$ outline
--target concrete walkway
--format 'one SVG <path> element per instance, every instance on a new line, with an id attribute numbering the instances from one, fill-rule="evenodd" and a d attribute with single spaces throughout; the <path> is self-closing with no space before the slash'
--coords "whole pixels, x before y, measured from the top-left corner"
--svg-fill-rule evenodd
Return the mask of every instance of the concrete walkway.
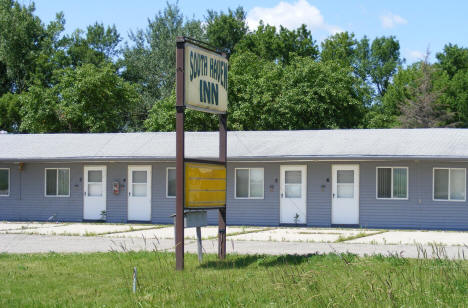
<path id="1" fill-rule="evenodd" d="M 447 257 L 451 259 L 463 259 L 468 256 L 468 247 L 462 246 L 398 245 L 348 243 L 324 243 L 257 241 L 227 240 L 227 253 L 246 254 L 266 254 L 277 255 L 286 254 L 341 253 L 352 253 L 362 256 L 379 254 L 386 255 L 397 255 L 402 257 L 417 258 L 426 257 L 430 258 Z M 62 236 L 17 234 L 0 234 L 0 253 L 45 253 L 49 252 L 68 253 L 83 253 L 117 251 L 139 251 L 143 250 L 152 251 L 174 251 L 174 239 L 119 238 L 101 237 Z M 217 240 L 203 240 L 205 253 L 217 253 Z M 195 241 L 191 240 L 185 240 L 186 252 L 196 253 L 197 249 Z"/>
<path id="2" fill-rule="evenodd" d="M 376 254 L 401 256 L 414 258 L 421 257 L 437 257 L 464 258 L 465 253 L 468 259 L 468 232 L 448 231 L 346 229 L 339 228 L 271 227 L 227 226 L 227 249 L 229 253 L 248 254 L 283 254 L 340 253 L 349 252 L 363 256 Z M 0 253 L 43 253 L 52 251 L 64 253 L 80 252 L 105 252 L 113 250 L 122 251 L 130 250 L 134 251 L 143 250 L 174 251 L 174 227 L 169 225 L 137 224 L 81 223 L 2 222 L 0 223 Z M 207 253 L 217 253 L 217 242 L 216 238 L 218 231 L 216 226 L 202 227 L 203 246 Z M 186 228 L 185 233 L 186 251 L 196 253 L 195 228 Z"/>

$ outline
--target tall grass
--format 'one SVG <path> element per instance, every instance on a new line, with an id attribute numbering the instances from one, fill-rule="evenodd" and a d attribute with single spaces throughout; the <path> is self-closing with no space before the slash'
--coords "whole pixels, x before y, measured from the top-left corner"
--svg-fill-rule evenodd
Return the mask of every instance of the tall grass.
<path id="1" fill-rule="evenodd" d="M 273 307 L 422 307 L 466 307 L 468 302 L 468 261 L 462 260 L 455 261 L 447 259 L 442 249 L 436 259 L 424 258 L 424 251 L 420 251 L 422 259 L 405 259 L 398 255 L 386 256 L 360 257 L 350 254 L 307 255 L 303 256 L 229 255 L 225 261 L 218 260 L 215 255 L 206 255 L 202 264 L 198 264 L 197 255 L 186 254 L 185 261 L 186 267 L 183 272 L 175 272 L 174 254 L 155 251 L 151 252 L 118 252 L 83 254 L 54 254 L 14 255 L 0 254 L 0 307 L 48 307 L 79 306 L 134 307 L 254 307 L 262 306 Z M 132 294 L 132 277 L 134 265 L 138 270 L 138 285 L 136 294 Z"/>

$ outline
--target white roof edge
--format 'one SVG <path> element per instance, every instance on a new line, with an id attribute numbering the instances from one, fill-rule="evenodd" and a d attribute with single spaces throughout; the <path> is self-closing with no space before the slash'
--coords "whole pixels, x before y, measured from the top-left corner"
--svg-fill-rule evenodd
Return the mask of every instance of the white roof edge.
<path id="1" fill-rule="evenodd" d="M 412 155 L 400 155 L 396 156 L 388 155 L 336 155 L 337 156 L 330 155 L 316 156 L 310 155 L 312 156 L 254 156 L 228 157 L 228 162 L 242 161 L 259 160 L 269 161 L 274 160 L 278 161 L 297 160 L 347 160 L 351 159 L 360 160 L 371 160 L 384 159 L 413 160 L 447 159 L 458 160 L 468 160 L 468 156 L 456 156 L 428 155 L 424 156 Z M 175 161 L 175 156 L 167 157 L 145 156 L 110 156 L 96 157 L 98 156 L 82 157 L 78 156 L 76 157 L 57 157 L 45 158 L 41 157 L 21 158 L 12 158 L 0 159 L 0 162 L 30 162 L 53 161 Z M 216 157 L 184 157 L 187 159 L 194 159 L 212 161 L 216 161 Z"/>
<path id="2" fill-rule="evenodd" d="M 456 129 L 443 128 L 439 129 L 374 129 L 275 131 L 228 131 L 228 161 L 254 160 L 325 160 L 402 159 L 446 159 L 459 160 L 468 159 L 468 129 Z M 125 160 L 148 161 L 175 160 L 175 132 L 158 132 L 156 133 L 119 133 L 97 134 L 0 134 L 0 161 L 121 161 Z M 185 142 L 186 158 L 217 159 L 220 140 L 217 132 L 186 132 Z"/>

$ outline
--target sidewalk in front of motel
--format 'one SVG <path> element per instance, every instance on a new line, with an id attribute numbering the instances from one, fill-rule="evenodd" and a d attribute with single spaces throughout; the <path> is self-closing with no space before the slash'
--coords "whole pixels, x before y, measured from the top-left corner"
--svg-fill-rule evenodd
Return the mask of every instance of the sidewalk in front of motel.
<path id="1" fill-rule="evenodd" d="M 435 257 L 464 258 L 465 252 L 468 258 L 468 232 L 456 231 L 389 230 L 292 227 L 227 226 L 227 249 L 229 253 L 250 254 L 285 254 L 340 253 L 350 252 L 360 255 L 389 254 L 412 258 L 423 257 Z M 27 222 L 0 222 L 0 252 L 12 253 L 79 252 L 142 250 L 172 251 L 174 247 L 174 228 L 170 225 L 89 223 L 49 223 Z M 206 253 L 217 253 L 217 226 L 202 227 L 203 247 Z M 196 239 L 195 228 L 186 228 L 185 233 L 186 251 L 196 253 Z"/>

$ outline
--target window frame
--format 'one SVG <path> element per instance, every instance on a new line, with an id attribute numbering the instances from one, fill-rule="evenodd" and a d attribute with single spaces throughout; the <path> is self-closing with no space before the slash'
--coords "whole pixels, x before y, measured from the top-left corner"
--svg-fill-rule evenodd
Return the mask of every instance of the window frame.
<path id="1" fill-rule="evenodd" d="M 167 167 L 166 170 L 166 198 L 171 199 L 175 199 L 177 195 L 171 196 L 168 194 L 169 190 L 169 185 L 168 178 L 169 170 L 176 170 L 176 167 Z"/>
<path id="2" fill-rule="evenodd" d="M 255 199 L 260 200 L 264 199 L 265 195 L 265 185 L 264 172 L 264 168 L 262 167 L 243 167 L 239 168 L 235 168 L 234 171 L 234 198 L 242 200 L 243 199 Z M 260 197 L 251 197 L 250 192 L 250 184 L 251 186 L 250 179 L 251 169 L 261 169 L 262 171 L 262 188 L 263 186 L 262 192 L 262 196 Z M 237 194 L 237 170 L 249 170 L 248 185 L 248 197 L 238 197 Z"/>
<path id="3" fill-rule="evenodd" d="M 70 176 L 71 176 L 70 172 L 70 168 L 45 168 L 44 175 L 44 196 L 48 198 L 50 197 L 53 198 L 63 198 L 70 197 L 71 189 Z M 68 191 L 68 195 L 59 195 L 58 192 L 58 180 L 59 170 L 68 170 L 68 181 L 69 187 Z M 57 170 L 56 183 L 57 190 L 57 194 L 55 195 L 48 195 L 47 192 L 47 170 Z"/>
<path id="4" fill-rule="evenodd" d="M 466 168 L 460 167 L 453 167 L 455 168 L 449 167 L 433 167 L 433 173 L 432 196 L 432 200 L 437 202 L 441 201 L 448 202 L 466 202 L 466 183 L 467 185 L 466 176 Z M 450 183 L 451 171 L 452 169 L 461 170 L 465 171 L 464 172 L 464 198 L 463 200 L 459 200 L 451 199 L 451 190 Z M 446 199 L 436 199 L 435 196 L 435 170 L 438 169 L 449 170 L 448 177 L 448 198 Z"/>
<path id="5" fill-rule="evenodd" d="M 11 173 L 10 168 L 0 168 L 0 170 L 7 170 L 8 174 L 8 189 L 7 194 L 4 195 L 0 194 L 0 197 L 10 197 L 11 187 Z"/>
<path id="6" fill-rule="evenodd" d="M 376 199 L 379 200 L 409 200 L 409 167 L 407 166 L 379 166 L 377 167 L 376 168 Z M 406 198 L 398 198 L 393 196 L 393 169 L 406 169 L 407 175 L 407 177 Z M 378 197 L 378 169 L 387 169 L 390 168 L 391 170 L 391 196 L 390 198 L 386 198 Z"/>

